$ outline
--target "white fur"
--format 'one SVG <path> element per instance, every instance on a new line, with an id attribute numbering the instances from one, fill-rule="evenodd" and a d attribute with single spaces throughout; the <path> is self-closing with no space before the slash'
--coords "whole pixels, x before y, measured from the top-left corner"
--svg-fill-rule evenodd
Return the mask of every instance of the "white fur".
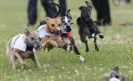
<path id="1" fill-rule="evenodd" d="M 81 56 L 79 56 L 81 62 L 84 62 L 86 60 Z"/>
<path id="2" fill-rule="evenodd" d="M 110 81 L 122 81 L 117 78 L 114 77 L 109 80 Z"/>

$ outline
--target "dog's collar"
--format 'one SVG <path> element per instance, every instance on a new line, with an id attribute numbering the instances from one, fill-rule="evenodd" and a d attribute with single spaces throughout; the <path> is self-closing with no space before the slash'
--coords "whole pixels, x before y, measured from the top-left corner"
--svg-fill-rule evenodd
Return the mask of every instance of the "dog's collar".
<path id="1" fill-rule="evenodd" d="M 29 44 L 27 44 L 26 49 L 27 50 L 33 51 L 33 45 Z"/>

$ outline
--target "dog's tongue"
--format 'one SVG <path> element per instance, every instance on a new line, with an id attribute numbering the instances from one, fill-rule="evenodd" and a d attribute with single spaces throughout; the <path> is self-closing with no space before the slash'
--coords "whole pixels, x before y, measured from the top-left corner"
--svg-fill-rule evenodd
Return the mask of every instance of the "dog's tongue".
<path id="1" fill-rule="evenodd" d="M 72 35 L 73 37 L 72 32 L 68 32 L 67 35 L 67 37 L 72 37 Z"/>

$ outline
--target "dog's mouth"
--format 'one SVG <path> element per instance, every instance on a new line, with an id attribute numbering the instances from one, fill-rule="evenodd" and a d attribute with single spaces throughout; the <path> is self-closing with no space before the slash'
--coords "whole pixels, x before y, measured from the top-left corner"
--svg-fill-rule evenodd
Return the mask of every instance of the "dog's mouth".
<path id="1" fill-rule="evenodd" d="M 62 29 L 59 27 L 55 28 L 59 31 Z"/>
<path id="2" fill-rule="evenodd" d="M 35 49 L 36 50 L 40 50 L 41 48 L 40 49 L 40 44 L 38 42 L 34 42 L 34 44 L 30 43 L 28 43 L 26 48 L 27 50 L 31 50 Z"/>
<path id="3" fill-rule="evenodd" d="M 53 34 L 57 34 L 55 35 L 60 34 L 61 28 L 62 27 L 53 27 L 49 29 L 51 30 L 49 31 Z"/>
<path id="4" fill-rule="evenodd" d="M 58 35 L 62 32 L 59 30 L 51 30 L 51 33 L 57 35 Z"/>

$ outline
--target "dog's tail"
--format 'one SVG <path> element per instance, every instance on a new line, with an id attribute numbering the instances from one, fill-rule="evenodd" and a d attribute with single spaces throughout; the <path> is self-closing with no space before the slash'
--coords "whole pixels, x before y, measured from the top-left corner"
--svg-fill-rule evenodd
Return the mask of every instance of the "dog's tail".
<path id="1" fill-rule="evenodd" d="M 11 59 L 10 57 L 13 51 L 13 49 L 11 47 L 11 43 L 12 39 L 11 39 L 7 42 L 6 47 L 6 54 L 10 63 Z"/>
<path id="2" fill-rule="evenodd" d="M 10 39 L 7 43 L 6 48 L 7 56 L 12 49 L 11 46 L 11 40 L 13 39 Z"/>
<path id="3" fill-rule="evenodd" d="M 60 15 L 61 11 L 61 9 L 60 5 L 59 5 L 55 3 L 50 3 L 58 7 L 59 9 L 58 13 L 54 16 L 51 18 L 55 18 Z"/>

